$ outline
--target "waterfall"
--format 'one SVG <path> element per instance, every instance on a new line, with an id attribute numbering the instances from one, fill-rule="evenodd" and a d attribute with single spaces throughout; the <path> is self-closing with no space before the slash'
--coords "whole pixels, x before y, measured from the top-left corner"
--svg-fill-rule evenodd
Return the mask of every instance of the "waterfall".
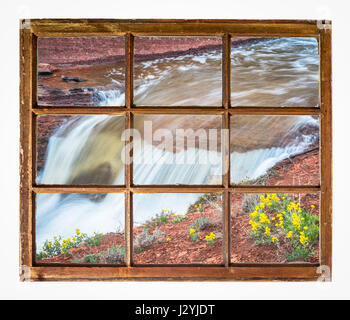
<path id="1" fill-rule="evenodd" d="M 98 116 L 78 116 L 64 123 L 50 139 L 47 151 L 47 159 L 39 182 L 43 184 L 67 184 L 78 183 L 82 184 L 97 183 L 119 185 L 123 184 L 124 172 L 120 155 L 124 142 L 120 142 L 120 136 L 125 120 L 119 116 Z M 124 230 L 124 198 L 122 194 L 109 194 L 101 196 L 81 194 L 38 194 L 37 199 L 37 244 L 42 245 L 45 240 L 55 235 L 70 236 L 74 229 L 78 228 L 87 233 Z M 221 153 L 198 149 L 186 149 L 177 154 L 161 150 L 155 146 L 145 144 L 141 154 L 136 153 L 134 158 L 139 160 L 134 165 L 134 184 L 220 184 L 221 174 Z M 237 182 L 246 178 L 253 179 L 262 175 L 277 162 L 304 150 L 318 138 L 315 134 L 300 134 L 300 130 L 307 126 L 318 126 L 318 121 L 310 116 L 301 116 L 279 143 L 282 146 L 231 153 L 231 169 L 233 182 Z M 179 213 L 185 213 L 190 205 L 198 199 L 199 194 L 181 194 L 181 202 L 175 194 L 149 194 L 145 195 L 135 195 L 134 200 L 135 223 L 141 224 L 153 217 L 163 209 L 173 210 Z M 172 165 L 175 157 L 187 159 L 183 164 Z M 201 164 L 198 160 L 205 156 L 211 157 L 211 162 Z M 154 161 L 150 164 L 147 158 L 151 153 Z M 290 141 L 286 145 L 285 140 Z"/>
<path id="2" fill-rule="evenodd" d="M 238 183 L 243 180 L 255 179 L 263 175 L 271 168 L 280 161 L 299 153 L 301 153 L 309 147 L 318 143 L 319 132 L 319 120 L 310 116 L 301 116 L 297 117 L 298 121 L 283 135 L 279 139 L 279 145 L 268 148 L 262 148 L 251 150 L 244 152 L 231 152 L 231 182 Z M 294 119 L 290 118 L 292 123 Z"/>
<path id="3" fill-rule="evenodd" d="M 125 93 L 123 92 L 119 89 L 114 89 L 110 90 L 99 90 L 97 93 L 98 96 L 100 101 L 100 105 L 107 106 L 121 106 L 125 105 Z"/>

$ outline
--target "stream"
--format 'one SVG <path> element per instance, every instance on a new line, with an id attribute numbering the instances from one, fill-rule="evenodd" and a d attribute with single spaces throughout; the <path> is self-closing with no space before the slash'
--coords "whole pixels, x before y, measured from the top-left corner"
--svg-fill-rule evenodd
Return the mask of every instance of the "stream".
<path id="1" fill-rule="evenodd" d="M 237 45 L 232 48 L 231 98 L 233 106 L 316 106 L 318 102 L 319 59 L 316 39 L 279 38 Z M 72 117 L 53 133 L 49 140 L 43 169 L 38 175 L 37 182 L 44 184 L 123 184 L 124 172 L 122 159 L 124 142 L 120 139 L 125 124 L 122 116 L 89 115 Z M 231 181 L 238 183 L 244 179 L 254 179 L 261 176 L 278 162 L 304 150 L 317 143 L 319 134 L 319 120 L 311 116 L 238 116 L 231 119 Z M 221 106 L 221 50 L 208 50 L 203 52 L 175 57 L 135 62 L 135 103 L 141 105 L 198 105 Z M 37 246 L 41 246 L 45 240 L 57 235 L 69 238 L 77 227 L 84 233 L 122 231 L 124 227 L 124 196 L 120 194 L 108 194 L 103 196 L 78 194 L 38 194 L 36 200 L 36 236 Z M 221 177 L 221 152 L 219 147 L 215 150 L 206 150 L 199 148 L 185 148 L 176 152 L 161 149 L 158 144 L 143 143 L 143 154 L 136 152 L 135 158 L 144 160 L 134 164 L 134 182 L 138 184 L 219 184 Z M 177 213 L 186 213 L 189 206 L 199 198 L 200 194 L 150 194 L 134 196 L 134 224 L 141 224 L 164 209 L 171 210 Z M 116 67 L 98 67 L 98 76 L 107 88 L 98 92 L 102 105 L 124 105 L 124 97 L 121 70 Z M 189 128 L 194 119 L 176 116 L 165 128 Z M 212 116 L 202 116 L 197 127 L 218 128 Z M 172 166 L 175 156 L 193 160 Z M 134 125 L 141 128 L 145 118 L 141 117 Z M 211 162 L 199 163 L 203 157 L 211 158 Z M 145 161 L 149 154 L 153 154 L 153 161 Z"/>

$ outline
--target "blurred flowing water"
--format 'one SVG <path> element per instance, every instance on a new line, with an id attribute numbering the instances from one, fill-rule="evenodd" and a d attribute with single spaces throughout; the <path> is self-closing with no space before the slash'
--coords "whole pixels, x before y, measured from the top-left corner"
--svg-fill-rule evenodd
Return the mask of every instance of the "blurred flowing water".
<path id="1" fill-rule="evenodd" d="M 281 38 L 244 44 L 232 48 L 232 105 L 255 105 L 259 106 L 288 105 L 315 106 L 318 100 L 318 77 L 317 42 L 309 39 L 286 39 Z M 125 122 L 121 116 L 74 116 L 53 133 L 49 140 L 44 167 L 38 178 L 38 182 L 44 184 L 123 184 L 124 176 L 121 135 Z M 318 118 L 310 116 L 232 116 L 231 128 L 231 180 L 236 183 L 246 178 L 253 179 L 262 175 L 277 162 L 302 151 L 318 142 L 319 130 Z M 144 105 L 221 105 L 221 51 L 209 51 L 196 54 L 138 62 L 135 67 L 135 102 Z M 37 208 L 36 239 L 39 246 L 54 235 L 70 236 L 76 227 L 89 234 L 96 232 L 111 232 L 124 229 L 124 195 L 110 194 L 101 196 L 77 194 L 38 194 L 36 204 Z M 156 160 L 152 165 L 142 162 L 134 164 L 134 174 L 137 178 L 137 184 L 220 184 L 221 166 L 221 152 L 200 150 L 181 150 L 183 158 L 190 153 L 195 163 L 186 163 L 174 167 L 170 164 L 175 153 L 160 150 L 157 146 L 145 144 L 145 154 L 135 156 L 142 158 L 152 150 Z M 135 223 L 140 224 L 153 217 L 163 209 L 173 210 L 177 213 L 186 213 L 188 206 L 198 199 L 198 194 L 182 194 L 177 197 L 169 194 L 156 194 L 145 197 L 137 196 L 134 203 Z M 99 91 L 102 105 L 123 105 L 124 93 L 119 84 L 117 89 Z M 203 157 L 203 153 L 208 153 L 215 163 L 199 164 L 198 160 Z M 104 71 L 109 79 L 120 72 L 113 72 L 109 69 Z M 176 126 L 181 129 L 181 121 L 177 120 Z"/>

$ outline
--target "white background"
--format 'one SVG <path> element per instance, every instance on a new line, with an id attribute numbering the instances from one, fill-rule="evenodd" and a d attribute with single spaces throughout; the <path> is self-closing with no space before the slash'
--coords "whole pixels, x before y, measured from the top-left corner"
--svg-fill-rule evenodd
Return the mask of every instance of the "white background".
<path id="1" fill-rule="evenodd" d="M 1 163 L 0 168 L 1 199 L 0 212 L 0 299 L 76 299 L 246 299 L 274 299 L 299 298 L 303 299 L 350 298 L 349 288 L 350 254 L 350 208 L 348 164 L 350 155 L 348 136 L 350 119 L 348 97 L 349 89 L 349 33 L 348 2 L 340 0 L 326 1 L 285 0 L 281 1 L 215 0 L 208 1 L 170 0 L 113 1 L 99 0 L 68 1 L 64 0 L 50 1 L 13 1 L 1 1 L 0 8 L 1 21 L 0 116 Z M 20 283 L 18 275 L 19 199 L 19 23 L 19 18 L 180 18 L 267 19 L 333 19 L 333 86 L 334 196 L 334 232 L 333 283 L 315 283 L 215 282 L 142 282 L 38 283 Z"/>

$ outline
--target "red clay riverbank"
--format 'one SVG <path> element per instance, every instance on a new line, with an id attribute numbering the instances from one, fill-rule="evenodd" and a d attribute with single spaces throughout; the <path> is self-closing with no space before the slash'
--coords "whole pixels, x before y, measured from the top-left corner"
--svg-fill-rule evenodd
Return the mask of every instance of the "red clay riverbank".
<path id="1" fill-rule="evenodd" d="M 124 93 L 124 78 L 117 79 L 121 82 L 118 87 L 106 81 L 105 74 L 100 69 L 107 65 L 111 70 L 115 67 L 124 70 L 125 57 L 124 38 L 120 37 L 81 37 L 69 38 L 38 38 L 38 104 L 45 106 L 61 105 L 66 106 L 95 106 L 99 105 L 100 98 L 96 92 L 98 90 L 105 90 L 116 89 Z M 150 38 L 143 37 L 135 39 L 134 60 L 150 60 L 165 57 L 174 57 L 187 54 L 197 54 L 202 51 L 221 48 L 221 38 L 195 37 Z M 65 76 L 81 77 L 88 82 L 63 82 L 60 77 Z M 237 45 L 243 42 L 257 40 L 252 38 L 238 37 L 232 39 L 232 43 Z"/>
<path id="2" fill-rule="evenodd" d="M 125 41 L 123 37 L 64 37 L 60 38 L 38 38 L 38 62 L 54 65 L 63 68 L 69 68 L 80 65 L 90 65 L 107 64 L 119 61 L 124 61 L 125 51 Z M 221 38 L 195 37 L 164 37 L 160 38 L 152 37 L 136 37 L 134 49 L 135 59 L 150 59 L 177 54 L 182 54 L 196 50 L 221 47 Z M 248 39 L 247 37 L 232 37 L 232 43 L 239 43 Z"/>
<path id="3" fill-rule="evenodd" d="M 191 263 L 218 264 L 222 263 L 222 214 L 218 207 L 220 200 L 203 204 L 204 210 L 201 214 L 193 205 L 186 215 L 187 219 L 174 224 L 170 223 L 176 217 L 170 217 L 168 222 L 162 223 L 158 226 L 152 226 L 152 222 L 147 224 L 149 235 L 153 234 L 157 228 L 164 234 L 159 240 L 139 251 L 135 250 L 133 258 L 135 264 L 172 264 Z M 285 253 L 286 249 L 282 242 L 280 248 L 272 244 L 256 245 L 254 240 L 246 233 L 250 230 L 249 219 L 249 212 L 243 206 L 244 194 L 234 194 L 231 198 L 231 262 L 236 263 L 286 263 Z M 124 245 L 124 237 L 120 234 L 108 234 L 103 237 L 102 245 L 96 247 L 86 246 L 71 250 L 71 256 L 60 255 L 50 259 L 44 259 L 40 262 L 53 263 L 68 263 L 81 259 L 88 254 L 96 254 L 111 247 Z M 304 166 L 309 166 L 310 180 L 318 180 L 318 169 L 312 168 L 311 163 L 315 164 L 319 156 L 317 149 L 303 154 L 293 157 L 293 165 L 289 167 L 289 172 L 285 177 L 279 176 L 278 184 L 285 185 L 290 182 L 290 176 L 302 175 Z M 317 194 L 296 194 L 292 196 L 304 207 L 315 213 L 319 211 L 319 198 Z M 192 241 L 188 233 L 188 228 L 200 217 L 209 217 L 209 223 L 200 233 L 198 241 Z M 309 262 L 318 262 L 319 244 L 315 243 L 313 247 L 316 255 L 308 259 Z M 212 232 L 217 236 L 215 244 L 208 244 L 204 238 Z M 142 233 L 143 226 L 136 226 L 134 230 L 134 237 Z M 273 166 L 276 170 L 281 167 L 283 161 Z M 166 243 L 166 238 L 172 239 Z M 278 179 L 274 176 L 269 179 Z M 312 210 L 311 205 L 315 206 Z"/>

